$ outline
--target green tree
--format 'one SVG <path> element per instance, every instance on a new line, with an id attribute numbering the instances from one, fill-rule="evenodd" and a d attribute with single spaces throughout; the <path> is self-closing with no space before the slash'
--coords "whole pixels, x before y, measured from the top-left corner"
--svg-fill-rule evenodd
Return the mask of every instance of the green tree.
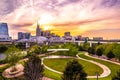
<path id="1" fill-rule="evenodd" d="M 105 44 L 103 45 L 104 51 L 104 55 L 106 55 L 110 52 L 113 52 L 113 49 L 119 44 L 115 43 L 111 43 L 113 44 Z"/>
<path id="2" fill-rule="evenodd" d="M 102 45 L 98 45 L 95 50 L 96 55 L 101 56 L 102 56 L 103 52 L 103 46 Z"/>
<path id="3" fill-rule="evenodd" d="M 39 54 L 41 53 L 41 47 L 39 45 L 35 45 L 29 48 L 27 53 L 29 54 L 27 55 Z"/>
<path id="4" fill-rule="evenodd" d="M 113 54 L 115 55 L 115 59 L 116 57 L 120 62 L 120 45 L 118 45 L 113 49 Z"/>
<path id="5" fill-rule="evenodd" d="M 95 54 L 95 49 L 93 47 L 89 47 L 91 48 L 88 48 L 88 53 L 91 54 Z"/>
<path id="6" fill-rule="evenodd" d="M 12 71 L 15 71 L 17 69 L 15 67 L 18 61 L 21 59 L 22 55 L 20 50 L 14 46 L 12 46 L 9 48 L 8 49 L 6 52 L 6 56 L 7 55 L 6 59 L 8 62 L 12 67 Z"/>
<path id="7" fill-rule="evenodd" d="M 96 55 L 101 56 L 102 56 L 102 50 L 101 49 L 97 49 L 96 51 Z"/>
<path id="8" fill-rule="evenodd" d="M 30 59 L 25 63 L 24 72 L 25 80 L 42 80 L 43 76 L 43 71 L 44 71 L 42 63 L 41 65 L 41 60 L 38 56 L 34 55 L 28 58 Z"/>
<path id="9" fill-rule="evenodd" d="M 115 57 L 115 56 L 111 50 L 107 55 L 108 58 L 110 59 Z"/>
<path id="10" fill-rule="evenodd" d="M 71 56 L 75 56 L 78 52 L 78 46 L 75 44 L 71 43 L 67 43 L 61 46 L 63 48 L 69 49 L 69 51 L 64 51 L 60 53 L 63 53 L 65 55 Z"/>
<path id="11" fill-rule="evenodd" d="M 120 70 L 118 72 L 117 70 L 116 76 L 115 74 L 112 78 L 112 80 L 120 80 Z"/>
<path id="12" fill-rule="evenodd" d="M 83 43 L 82 47 L 83 45 L 83 50 L 85 51 L 89 51 L 88 50 L 90 46 L 90 43 Z"/>
<path id="13" fill-rule="evenodd" d="M 4 53 L 8 48 L 6 45 L 0 45 L 0 53 Z"/>
<path id="14" fill-rule="evenodd" d="M 68 62 L 66 67 L 65 68 L 64 72 L 63 70 L 62 80 L 87 80 L 86 75 L 87 77 L 87 75 L 83 69 L 82 65 L 76 60 L 75 60 Z"/>
<path id="15" fill-rule="evenodd" d="M 48 46 L 47 45 L 43 45 L 41 48 L 41 53 L 43 53 L 47 52 Z"/>

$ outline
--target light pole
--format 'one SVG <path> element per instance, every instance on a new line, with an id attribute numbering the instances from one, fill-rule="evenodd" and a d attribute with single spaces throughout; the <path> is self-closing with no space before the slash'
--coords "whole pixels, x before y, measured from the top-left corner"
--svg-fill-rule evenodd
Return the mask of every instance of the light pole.
<path id="1" fill-rule="evenodd" d="M 95 73 L 97 77 L 97 80 L 98 80 L 98 76 L 100 76 L 98 72 Z"/>

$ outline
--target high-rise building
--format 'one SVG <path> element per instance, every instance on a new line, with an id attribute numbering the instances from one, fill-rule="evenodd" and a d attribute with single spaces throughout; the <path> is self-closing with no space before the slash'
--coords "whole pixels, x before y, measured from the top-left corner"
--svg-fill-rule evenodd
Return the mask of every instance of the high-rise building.
<path id="1" fill-rule="evenodd" d="M 93 37 L 93 40 L 103 40 L 103 37 Z"/>
<path id="2" fill-rule="evenodd" d="M 37 23 L 36 34 L 36 36 L 41 36 L 41 29 L 39 27 L 38 21 Z"/>
<path id="3" fill-rule="evenodd" d="M 50 36 L 50 31 L 48 30 L 44 31 L 43 32 L 43 36 L 46 37 Z"/>
<path id="4" fill-rule="evenodd" d="M 7 23 L 0 23 L 0 41 L 4 41 L 3 42 L 7 41 L 11 41 L 11 37 L 10 39 L 8 32 L 8 27 Z"/>
<path id="5" fill-rule="evenodd" d="M 18 32 L 18 40 L 23 39 L 29 39 L 31 36 L 31 34 L 29 33 Z"/>
<path id="6" fill-rule="evenodd" d="M 66 32 L 65 31 L 64 36 L 70 36 L 70 32 Z"/>
<path id="7" fill-rule="evenodd" d="M 72 36 L 71 36 L 70 32 L 65 32 L 63 38 L 65 38 L 65 40 L 72 40 Z"/>

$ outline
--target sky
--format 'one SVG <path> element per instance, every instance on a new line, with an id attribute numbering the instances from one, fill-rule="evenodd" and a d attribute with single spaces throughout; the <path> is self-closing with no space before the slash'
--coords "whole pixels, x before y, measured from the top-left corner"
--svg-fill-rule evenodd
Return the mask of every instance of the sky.
<path id="1" fill-rule="evenodd" d="M 83 36 L 87 36 L 91 38 L 94 37 L 104 37 L 104 39 L 120 39 L 120 0 L 0 0 L 0 22 L 4 22 L 8 23 L 9 29 L 9 35 L 16 39 L 18 31 L 19 32 L 29 32 L 33 35 L 35 35 L 36 26 L 37 20 L 39 23 L 40 27 L 44 30 L 51 30 L 51 32 L 55 33 L 62 36 L 63 34 L 64 36 L 64 32 L 70 31 L 73 36 L 81 35 Z"/>

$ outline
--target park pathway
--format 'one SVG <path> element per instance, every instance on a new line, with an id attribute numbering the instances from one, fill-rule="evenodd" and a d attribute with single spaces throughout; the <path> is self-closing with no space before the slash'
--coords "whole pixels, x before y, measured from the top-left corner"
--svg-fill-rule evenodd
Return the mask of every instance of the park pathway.
<path id="1" fill-rule="evenodd" d="M 120 65 L 120 63 L 112 61 L 105 59 L 97 57 L 91 56 L 87 53 L 89 52 L 85 52 L 85 55 L 89 57 L 101 60 L 113 63 L 119 65 Z"/>
<path id="2" fill-rule="evenodd" d="M 103 69 L 103 73 L 99 75 L 99 78 L 108 77 L 106 76 L 110 75 L 111 71 L 108 67 L 104 65 L 99 63 L 92 60 L 89 60 L 79 57 L 78 54 L 76 55 L 79 59 L 84 60 L 90 62 L 97 65 Z M 89 76 L 86 78 L 96 78 L 96 76 Z"/>
<path id="3" fill-rule="evenodd" d="M 110 75 L 111 72 L 109 68 L 106 66 L 97 62 L 90 60 L 84 59 L 78 56 L 78 53 L 77 56 L 76 54 L 77 58 L 82 60 L 90 62 L 97 65 L 103 69 L 103 73 L 101 74 L 100 74 L 99 78 L 105 77 L 109 75 Z M 42 58 L 42 63 L 44 66 L 46 68 L 51 71 L 59 74 L 63 74 L 63 73 L 50 68 L 43 63 L 43 60 L 48 58 L 52 59 L 50 58 L 76 58 L 76 57 L 62 56 L 50 56 Z M 86 78 L 96 78 L 96 76 L 89 76 Z"/>

